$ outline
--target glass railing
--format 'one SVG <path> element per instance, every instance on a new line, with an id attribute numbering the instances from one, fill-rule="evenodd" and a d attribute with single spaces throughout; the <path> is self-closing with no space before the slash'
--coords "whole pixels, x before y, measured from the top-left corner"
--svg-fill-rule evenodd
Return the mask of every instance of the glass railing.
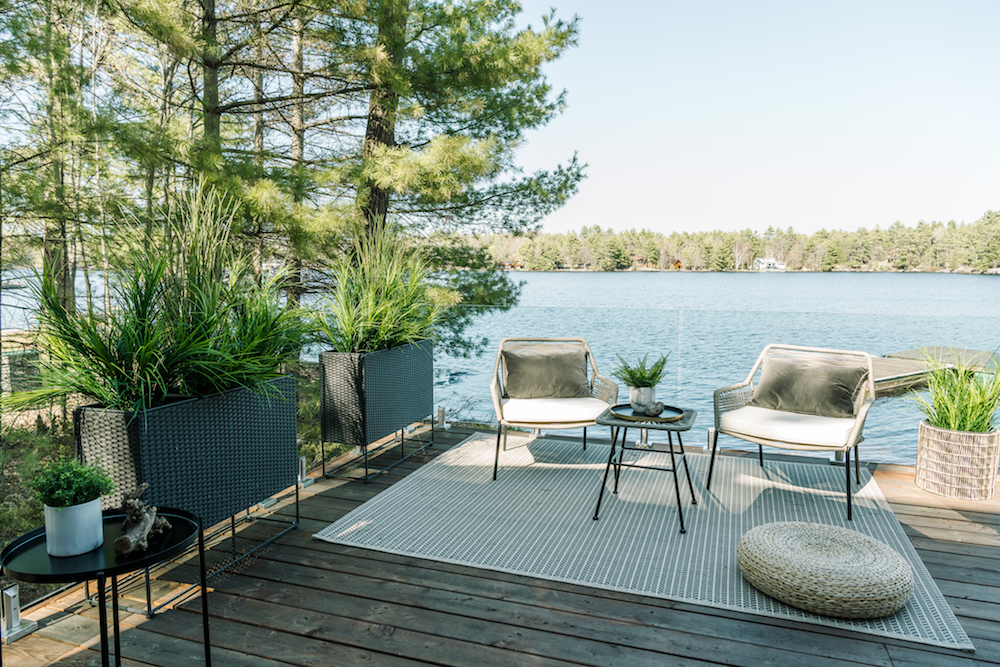
<path id="1" fill-rule="evenodd" d="M 712 395 L 716 389 L 744 380 L 764 345 L 778 343 L 865 351 L 877 357 L 928 346 L 944 346 L 992 352 L 997 348 L 1000 317 L 940 317 L 893 315 L 736 311 L 518 307 L 506 313 L 488 314 L 477 321 L 470 334 L 489 338 L 490 346 L 482 358 L 456 359 L 440 349 L 436 355 L 435 403 L 463 419 L 496 423 L 488 389 L 499 339 L 508 336 L 552 337 L 557 336 L 579 336 L 587 339 L 602 375 L 610 376 L 619 355 L 632 362 L 647 354 L 669 353 L 668 374 L 657 390 L 657 398 L 667 404 L 699 411 L 695 427 L 686 437 L 685 444 L 705 444 L 707 427 L 713 424 Z M 922 417 L 910 394 L 879 397 L 866 419 L 864 442 L 860 449 L 863 460 L 908 464 L 915 462 L 918 423 Z M 742 448 L 746 444 L 726 437 L 720 446 Z M 621 402 L 627 400 L 626 387 L 619 381 Z"/>

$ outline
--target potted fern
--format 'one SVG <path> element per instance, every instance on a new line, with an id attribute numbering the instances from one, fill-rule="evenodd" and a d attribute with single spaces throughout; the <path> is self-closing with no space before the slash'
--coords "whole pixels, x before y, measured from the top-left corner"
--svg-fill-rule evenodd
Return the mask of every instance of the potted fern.
<path id="1" fill-rule="evenodd" d="M 657 399 L 655 389 L 666 373 L 666 365 L 669 354 L 662 355 L 651 363 L 648 360 L 648 353 L 635 364 L 628 363 L 622 356 L 618 355 L 619 364 L 612 372 L 612 376 L 622 381 L 628 386 L 630 404 L 633 410 L 642 412 Z"/>
<path id="2" fill-rule="evenodd" d="M 953 366 L 933 364 L 928 372 L 928 398 L 917 395 L 916 402 L 926 418 L 919 423 L 915 479 L 917 486 L 937 494 L 961 499 L 982 500 L 991 498 L 995 493 L 998 464 L 1000 460 L 1000 432 L 996 428 L 997 411 L 1000 406 L 1000 372 L 987 373 L 961 362 Z"/>
<path id="3" fill-rule="evenodd" d="M 112 492 L 115 485 L 110 476 L 96 464 L 86 465 L 73 458 L 51 461 L 43 465 L 37 475 L 29 482 L 29 486 L 43 503 L 47 551 L 50 556 L 61 557 L 76 556 L 93 550 L 101 546 L 104 540 L 101 497 Z"/>
<path id="4" fill-rule="evenodd" d="M 433 337 L 444 308 L 455 301 L 452 293 L 429 283 L 429 268 L 419 248 L 390 225 L 377 225 L 371 229 L 355 229 L 346 252 L 333 267 L 335 291 L 315 315 L 315 326 L 327 350 L 320 354 L 322 391 L 321 406 L 321 441 L 345 444 L 363 450 L 367 462 L 368 446 L 376 441 L 433 413 Z"/>
<path id="5" fill-rule="evenodd" d="M 100 459 L 108 465 L 119 490 L 104 500 L 105 508 L 115 506 L 142 482 L 149 482 L 148 500 L 154 504 L 186 508 L 208 525 L 229 517 L 295 483 L 297 458 L 294 379 L 279 372 L 282 363 L 296 358 L 305 333 L 300 317 L 280 301 L 281 272 L 258 281 L 246 256 L 237 252 L 229 235 L 239 205 L 214 191 L 198 187 L 167 216 L 167 232 L 158 237 L 135 232 L 136 244 L 123 247 L 113 266 L 111 309 L 71 312 L 62 306 L 52 281 L 41 280 L 39 298 L 39 338 L 46 356 L 39 389 L 15 395 L 21 408 L 70 394 L 89 397 L 93 404 L 77 409 L 73 414 L 77 451 L 85 463 Z"/>

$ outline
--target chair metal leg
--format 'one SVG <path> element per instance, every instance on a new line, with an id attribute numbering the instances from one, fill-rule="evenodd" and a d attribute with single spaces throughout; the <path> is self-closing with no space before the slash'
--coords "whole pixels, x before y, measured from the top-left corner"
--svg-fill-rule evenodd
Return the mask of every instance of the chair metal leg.
<path id="1" fill-rule="evenodd" d="M 850 522 L 852 519 L 852 494 L 850 468 L 851 468 L 850 463 L 851 450 L 847 449 L 845 454 L 847 458 L 845 462 L 846 478 L 847 506 L 847 517 Z"/>
<path id="2" fill-rule="evenodd" d="M 717 430 L 713 427 L 709 427 L 708 432 L 708 438 L 711 449 L 710 466 L 708 475 L 705 487 L 707 492 L 710 488 L 713 473 L 716 454 L 718 434 Z"/>
<path id="3" fill-rule="evenodd" d="M 858 451 L 857 445 L 855 445 L 854 449 L 855 471 L 855 475 L 856 483 L 860 486 L 859 456 Z"/>
<path id="4" fill-rule="evenodd" d="M 583 427 L 583 450 L 585 451 L 587 447 L 587 427 Z"/>
<path id="5" fill-rule="evenodd" d="M 762 446 L 762 445 L 758 444 L 759 456 L 759 463 L 762 468 L 764 465 Z"/>
<path id="6" fill-rule="evenodd" d="M 501 433 L 503 429 L 502 425 L 498 425 L 497 439 L 495 461 L 493 475 L 493 480 L 497 479 L 498 460 L 499 458 L 500 449 Z"/>

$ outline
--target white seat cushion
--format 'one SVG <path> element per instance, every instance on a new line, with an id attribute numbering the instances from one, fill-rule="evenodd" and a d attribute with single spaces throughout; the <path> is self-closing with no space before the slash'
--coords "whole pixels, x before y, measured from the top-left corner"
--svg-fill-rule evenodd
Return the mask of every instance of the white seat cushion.
<path id="1" fill-rule="evenodd" d="M 543 398 L 521 399 L 501 399 L 503 418 L 508 422 L 531 424 L 543 424 L 593 422 L 610 405 L 599 399 L 588 397 L 584 398 Z"/>
<path id="2" fill-rule="evenodd" d="M 836 418 L 780 411 L 754 406 L 745 406 L 738 409 L 723 413 L 720 419 L 720 430 L 733 434 L 743 434 L 764 439 L 818 447 L 837 448 L 844 448 L 855 424 L 855 418 Z"/>

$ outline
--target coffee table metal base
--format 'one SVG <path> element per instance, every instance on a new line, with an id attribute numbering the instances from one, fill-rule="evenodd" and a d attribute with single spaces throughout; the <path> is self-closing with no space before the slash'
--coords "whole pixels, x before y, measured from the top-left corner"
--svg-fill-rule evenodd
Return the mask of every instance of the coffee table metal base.
<path id="1" fill-rule="evenodd" d="M 644 422 L 626 422 L 615 417 L 610 408 L 595 420 L 601 425 L 608 425 L 611 430 L 611 447 L 593 518 L 598 521 L 600 510 L 610 471 L 614 467 L 614 486 L 613 493 L 617 495 L 622 469 L 626 467 L 672 472 L 681 534 L 686 532 L 684 521 L 679 481 L 677 475 L 678 471 L 682 465 L 687 480 L 692 504 L 697 503 L 681 437 L 681 431 L 690 430 L 697 413 L 693 410 L 685 411 L 684 417 L 679 421 L 666 423 Z M 629 446 L 626 438 L 629 427 L 667 431 L 668 447 L 667 451 L 654 449 L 649 445 Z M 644 465 L 624 460 L 626 451 L 669 453 L 671 461 L 670 467 Z M 675 452 L 673 440 L 674 432 L 677 436 L 679 452 Z M 621 434 L 621 446 L 617 446 L 619 433 Z"/>

